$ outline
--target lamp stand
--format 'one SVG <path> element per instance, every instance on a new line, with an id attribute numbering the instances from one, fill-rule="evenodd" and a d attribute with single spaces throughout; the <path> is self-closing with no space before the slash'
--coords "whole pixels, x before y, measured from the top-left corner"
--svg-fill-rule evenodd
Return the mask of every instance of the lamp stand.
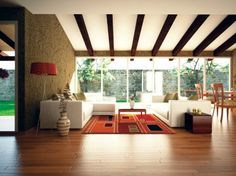
<path id="1" fill-rule="evenodd" d="M 43 93 L 42 100 L 40 102 L 44 100 L 45 98 L 46 82 L 46 78 L 45 78 L 43 77 L 47 75 L 42 75 L 42 80 L 44 78 L 43 89 Z M 37 136 L 40 124 L 40 122 L 41 110 L 40 108 L 38 121 L 37 123 L 36 136 Z M 39 106 L 40 107 L 41 109 L 41 106 Z"/>

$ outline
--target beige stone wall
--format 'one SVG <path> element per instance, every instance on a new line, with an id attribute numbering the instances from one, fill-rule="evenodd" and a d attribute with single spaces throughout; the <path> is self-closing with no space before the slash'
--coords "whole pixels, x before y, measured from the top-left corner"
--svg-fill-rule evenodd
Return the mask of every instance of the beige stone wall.
<path id="1" fill-rule="evenodd" d="M 53 93 L 57 93 L 59 89 L 63 89 L 68 81 L 70 83 L 75 68 L 74 59 L 75 61 L 74 51 L 71 45 L 58 20 L 55 15 L 32 15 L 30 12 L 26 11 L 25 18 L 25 97 L 26 117 L 25 122 L 27 127 L 30 127 L 37 122 L 39 111 L 39 104 L 43 94 L 43 83 L 46 78 L 46 96 L 49 98 Z M 54 76 L 47 76 L 43 77 L 35 75 L 30 74 L 30 66 L 32 62 L 48 62 L 55 63 L 57 67 L 58 71 L 58 75 Z"/>
<path id="2" fill-rule="evenodd" d="M 232 60 L 232 76 L 233 80 L 232 85 L 233 86 L 236 88 L 236 85 L 234 83 L 236 80 L 236 78 L 235 79 L 234 76 L 236 77 L 236 49 L 232 52 L 232 58 L 231 56 Z"/>

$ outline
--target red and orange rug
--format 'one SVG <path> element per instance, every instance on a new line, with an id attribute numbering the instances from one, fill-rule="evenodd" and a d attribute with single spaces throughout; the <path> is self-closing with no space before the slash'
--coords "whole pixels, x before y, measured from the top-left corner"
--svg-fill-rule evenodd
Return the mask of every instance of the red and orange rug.
<path id="1" fill-rule="evenodd" d="M 121 114 L 120 117 L 117 114 L 113 116 L 105 115 L 96 115 L 92 117 L 82 130 L 82 133 L 87 134 L 173 134 L 176 133 L 165 124 L 159 118 L 154 115 L 150 114 L 143 115 L 133 114 Z"/>

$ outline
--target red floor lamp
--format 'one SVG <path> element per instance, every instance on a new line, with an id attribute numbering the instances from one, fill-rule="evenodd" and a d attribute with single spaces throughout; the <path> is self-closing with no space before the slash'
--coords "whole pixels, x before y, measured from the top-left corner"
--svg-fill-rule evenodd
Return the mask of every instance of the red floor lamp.
<path id="1" fill-rule="evenodd" d="M 50 76 L 50 75 L 53 76 L 57 75 L 57 69 L 56 65 L 52 63 L 40 62 L 35 62 L 31 64 L 30 73 L 33 74 L 38 75 L 43 77 Z M 46 78 L 44 78 L 43 89 L 43 91 L 42 100 L 46 99 L 45 98 L 46 82 Z M 37 129 L 36 134 L 37 135 L 39 127 L 40 119 L 40 117 L 39 117 L 37 125 Z"/>

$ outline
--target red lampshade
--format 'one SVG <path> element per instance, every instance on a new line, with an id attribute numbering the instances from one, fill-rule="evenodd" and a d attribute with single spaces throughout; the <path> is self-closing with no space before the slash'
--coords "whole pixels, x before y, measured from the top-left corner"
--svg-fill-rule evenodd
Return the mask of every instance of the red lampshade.
<path id="1" fill-rule="evenodd" d="M 56 75 L 57 73 L 57 69 L 55 64 L 51 63 L 44 63 L 40 62 L 36 62 L 31 64 L 31 68 L 30 72 L 31 74 L 42 75 Z"/>

